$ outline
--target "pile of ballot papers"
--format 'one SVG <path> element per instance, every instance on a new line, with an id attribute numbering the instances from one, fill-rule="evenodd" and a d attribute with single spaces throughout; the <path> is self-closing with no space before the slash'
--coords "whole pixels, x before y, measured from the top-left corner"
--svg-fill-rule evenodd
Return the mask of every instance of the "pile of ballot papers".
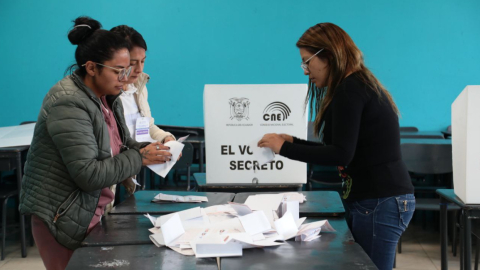
<path id="1" fill-rule="evenodd" d="M 282 245 L 286 240 L 305 241 L 310 241 L 320 237 L 320 231 L 330 232 L 335 231 L 326 220 L 309 223 L 305 223 L 306 218 L 299 218 L 299 204 L 305 201 L 304 195 L 300 193 L 283 193 L 279 194 L 266 194 L 249 196 L 244 204 L 234 203 L 212 206 L 204 208 L 197 207 L 154 218 L 148 214 L 144 215 L 153 223 L 153 228 L 149 229 L 152 234 L 150 238 L 155 245 L 159 247 L 165 246 L 184 255 L 194 255 L 198 258 L 217 257 L 242 256 L 243 249 L 252 248 L 261 248 Z"/>

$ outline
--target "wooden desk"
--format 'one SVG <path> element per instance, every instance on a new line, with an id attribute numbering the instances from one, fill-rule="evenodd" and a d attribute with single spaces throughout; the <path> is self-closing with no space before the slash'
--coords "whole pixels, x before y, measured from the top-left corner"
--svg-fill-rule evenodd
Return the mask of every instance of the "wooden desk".
<path id="1" fill-rule="evenodd" d="M 472 231 L 472 225 L 471 223 L 472 219 L 480 219 L 480 205 L 468 205 L 463 203 L 461 199 L 456 196 L 453 189 L 439 189 L 435 192 L 440 196 L 440 219 L 441 241 L 441 270 L 448 270 L 447 251 L 448 243 L 447 234 L 448 230 L 447 225 L 447 208 L 449 203 L 452 203 L 462 208 L 461 227 L 462 228 L 460 235 L 461 239 L 460 243 L 463 243 L 463 251 L 460 258 L 461 267 L 463 264 L 463 269 L 471 270 L 471 259 L 472 243 L 471 239 Z"/>
<path id="2" fill-rule="evenodd" d="M 148 213 L 151 215 L 162 215 L 184 210 L 195 207 L 203 207 L 203 208 L 215 205 L 224 204 L 231 202 L 235 194 L 231 193 L 192 192 L 172 191 L 157 191 L 139 191 L 116 206 L 111 210 L 110 215 L 142 215 Z M 208 202 L 196 203 L 177 203 L 173 202 L 157 203 L 151 202 L 154 197 L 160 193 L 185 196 L 185 195 L 208 196 Z"/>
<path id="3" fill-rule="evenodd" d="M 206 191 L 229 192 L 240 192 L 269 191 L 275 191 L 279 192 L 284 191 L 299 191 L 303 188 L 303 184 L 247 184 L 249 183 L 241 184 L 206 184 L 206 173 L 194 173 L 194 178 L 196 182 L 198 191 Z"/>
<path id="4" fill-rule="evenodd" d="M 308 200 L 301 204 L 299 208 L 301 218 L 302 217 L 319 217 L 340 216 L 344 215 L 345 211 L 340 197 L 338 192 L 332 191 L 301 191 L 300 193 L 304 194 Z M 258 194 L 274 194 L 280 192 L 252 192 L 250 193 L 239 193 L 235 195 L 234 202 L 239 203 L 244 203 L 248 197 L 248 196 Z"/>

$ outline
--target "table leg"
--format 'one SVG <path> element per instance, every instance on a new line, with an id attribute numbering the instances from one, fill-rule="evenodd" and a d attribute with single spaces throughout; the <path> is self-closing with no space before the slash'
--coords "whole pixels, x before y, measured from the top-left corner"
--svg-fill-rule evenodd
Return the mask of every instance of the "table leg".
<path id="1" fill-rule="evenodd" d="M 25 219 L 24 215 L 20 214 L 20 225 L 21 245 L 21 253 L 24 259 L 27 255 L 26 246 L 25 225 Z M 20 151 L 17 156 L 17 180 L 19 193 L 19 197 L 20 199 L 20 194 L 22 179 L 22 156 Z"/>
<path id="2" fill-rule="evenodd" d="M 465 270 L 471 270 L 471 257 L 472 249 L 471 226 L 471 222 L 469 218 L 470 211 L 465 209 L 463 219 L 464 217 L 464 241 L 465 245 L 464 252 L 464 260 Z"/>
<path id="3" fill-rule="evenodd" d="M 442 198 L 440 202 L 440 222 L 441 244 L 441 269 L 443 270 L 447 270 L 448 268 L 447 251 L 448 241 L 447 214 L 447 202 Z"/>
<path id="4" fill-rule="evenodd" d="M 200 162 L 199 167 L 200 172 L 204 172 L 204 149 L 205 145 L 204 143 L 200 143 L 199 155 L 200 153 L 199 162 Z"/>

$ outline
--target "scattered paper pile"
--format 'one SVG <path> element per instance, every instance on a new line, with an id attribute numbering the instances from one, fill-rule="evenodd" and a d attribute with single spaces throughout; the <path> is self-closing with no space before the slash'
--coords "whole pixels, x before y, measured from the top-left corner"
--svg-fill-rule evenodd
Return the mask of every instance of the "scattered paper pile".
<path id="1" fill-rule="evenodd" d="M 160 193 L 153 198 L 152 202 L 185 202 L 189 203 L 198 202 L 208 202 L 208 198 L 205 196 L 195 196 L 191 195 L 187 196 L 183 196 L 167 194 Z"/>
<path id="2" fill-rule="evenodd" d="M 305 201 L 303 194 L 286 193 L 282 194 L 269 194 L 250 196 L 244 204 L 233 203 L 211 206 L 206 208 L 196 207 L 156 218 L 149 215 L 145 215 L 152 223 L 154 227 L 150 229 L 150 238 L 157 247 L 166 246 L 184 255 L 194 255 L 198 258 L 215 257 L 242 256 L 242 250 L 248 248 L 259 248 L 282 245 L 287 240 L 295 238 L 295 241 L 310 241 L 319 237 L 320 231 L 335 231 L 326 220 L 311 223 L 303 224 L 306 218 L 298 218 L 298 208 L 299 200 Z M 285 203 L 287 211 L 280 211 L 281 217 L 277 214 Z"/>

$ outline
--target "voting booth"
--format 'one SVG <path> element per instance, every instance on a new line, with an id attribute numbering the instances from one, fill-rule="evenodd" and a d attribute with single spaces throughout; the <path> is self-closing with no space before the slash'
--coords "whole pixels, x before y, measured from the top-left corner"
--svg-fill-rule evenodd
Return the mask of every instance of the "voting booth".
<path id="1" fill-rule="evenodd" d="M 303 139 L 307 139 L 307 126 L 308 110 L 305 112 L 305 99 L 308 89 L 306 84 L 279 84 L 277 85 L 205 85 L 204 94 L 204 112 L 206 155 L 209 164 L 206 174 L 207 184 L 276 184 L 291 184 L 306 183 L 306 163 L 296 161 L 277 155 L 267 149 L 257 147 L 257 142 L 267 133 L 284 133 Z"/>
<path id="2" fill-rule="evenodd" d="M 452 104 L 452 146 L 454 189 L 455 194 L 466 204 L 480 204 L 480 105 L 480 86 L 473 86 L 471 85 L 466 87 Z"/>

